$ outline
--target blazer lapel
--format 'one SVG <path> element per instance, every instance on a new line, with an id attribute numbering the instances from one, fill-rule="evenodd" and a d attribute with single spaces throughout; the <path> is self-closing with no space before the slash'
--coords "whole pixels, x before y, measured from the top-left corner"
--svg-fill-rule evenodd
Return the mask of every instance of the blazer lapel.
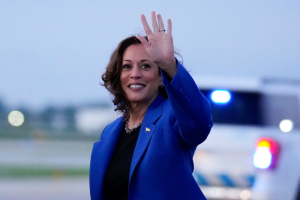
<path id="1" fill-rule="evenodd" d="M 91 158 L 90 171 L 90 180 L 91 198 L 94 199 L 100 199 L 97 197 L 102 197 L 102 190 L 104 177 L 111 158 L 113 154 L 116 145 L 120 134 L 122 130 L 123 124 L 122 117 L 119 117 L 111 127 L 107 127 L 103 132 L 102 134 L 104 134 L 100 141 L 95 143 L 93 149 Z"/>
<path id="2" fill-rule="evenodd" d="M 143 122 L 136 145 L 132 159 L 130 170 L 129 181 L 130 182 L 133 173 L 137 165 L 145 151 L 150 141 L 154 131 L 155 131 L 156 127 L 155 123 L 161 115 L 161 110 L 162 102 L 166 99 L 160 95 L 157 96 L 157 97 L 148 108 L 144 118 Z"/>

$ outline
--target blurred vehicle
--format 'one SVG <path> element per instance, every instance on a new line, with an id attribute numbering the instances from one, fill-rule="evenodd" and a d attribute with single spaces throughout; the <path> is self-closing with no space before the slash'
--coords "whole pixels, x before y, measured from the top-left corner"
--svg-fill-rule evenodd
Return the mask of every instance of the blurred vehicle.
<path id="1" fill-rule="evenodd" d="M 214 121 L 214 126 L 206 141 L 197 148 L 194 158 L 194 171 L 193 175 L 208 199 L 240 199 L 245 200 L 249 199 L 266 200 L 300 200 L 300 110 L 299 106 L 300 92 L 300 81 L 268 79 L 261 79 L 231 78 L 227 79 L 223 78 L 196 77 L 195 80 L 201 90 L 211 104 Z"/>

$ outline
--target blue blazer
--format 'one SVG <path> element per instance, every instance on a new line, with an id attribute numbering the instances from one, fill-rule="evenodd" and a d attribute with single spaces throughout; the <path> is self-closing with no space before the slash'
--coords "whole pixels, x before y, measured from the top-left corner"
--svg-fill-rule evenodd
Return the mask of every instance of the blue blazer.
<path id="1" fill-rule="evenodd" d="M 129 192 L 129 200 L 164 200 L 168 199 L 177 200 L 204 200 L 206 199 L 192 175 L 193 169 L 193 157 L 196 147 L 206 139 L 212 126 L 212 119 L 210 106 L 207 100 L 200 91 L 192 78 L 182 65 L 178 61 L 178 69 L 170 84 L 162 72 L 163 83 L 168 93 L 168 100 L 159 94 L 149 107 L 144 118 L 134 152 L 130 168 L 128 192 Z M 90 170 L 90 194 L 92 200 L 96 200 L 103 199 L 103 182 L 106 171 L 118 140 L 119 135 L 124 124 L 121 116 L 104 129 L 100 140 L 94 144 L 91 157 Z"/>

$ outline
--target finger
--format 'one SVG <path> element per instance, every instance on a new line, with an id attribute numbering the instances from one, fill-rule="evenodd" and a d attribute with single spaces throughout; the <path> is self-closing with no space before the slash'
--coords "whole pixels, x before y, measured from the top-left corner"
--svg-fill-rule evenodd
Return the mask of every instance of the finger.
<path id="1" fill-rule="evenodd" d="M 149 47 L 149 43 L 148 42 L 143 36 L 137 35 L 136 36 L 136 37 L 142 44 L 145 48 L 145 49 Z"/>
<path id="2" fill-rule="evenodd" d="M 168 19 L 168 26 L 167 33 L 172 35 L 172 23 L 170 19 Z"/>
<path id="3" fill-rule="evenodd" d="M 165 30 L 162 18 L 160 14 L 157 15 L 157 16 L 159 28 L 159 32 L 163 31 L 164 30 Z"/>
<path id="4" fill-rule="evenodd" d="M 157 23 L 155 11 L 152 11 L 151 14 L 152 22 L 153 30 L 154 32 L 158 32 L 158 24 Z"/>
<path id="5" fill-rule="evenodd" d="M 150 35 L 152 32 L 152 31 L 147 22 L 146 18 L 144 14 L 142 14 L 141 17 L 141 21 L 143 25 L 146 35 Z"/>

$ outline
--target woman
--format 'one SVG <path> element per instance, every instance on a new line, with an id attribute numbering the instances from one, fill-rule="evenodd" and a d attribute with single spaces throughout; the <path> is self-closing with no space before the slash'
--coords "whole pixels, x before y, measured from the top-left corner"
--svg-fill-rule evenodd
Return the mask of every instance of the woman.
<path id="1" fill-rule="evenodd" d="M 90 191 L 92 200 L 105 199 L 153 200 L 162 199 L 195 199 L 199 200 L 206 199 L 192 176 L 193 168 L 193 155 L 197 146 L 205 140 L 212 126 L 212 120 L 210 106 L 207 100 L 198 89 L 195 83 L 189 74 L 179 62 L 175 59 L 172 35 L 172 25 L 169 19 L 166 33 L 161 16 L 151 12 L 153 32 L 150 28 L 144 15 L 140 17 L 147 37 L 130 37 L 122 41 L 112 55 L 110 61 L 102 78 L 105 86 L 114 96 L 113 102 L 117 106 L 116 110 L 123 112 L 123 116 L 117 119 L 106 127 L 102 133 L 100 141 L 95 143 L 92 151 L 90 171 Z"/>

